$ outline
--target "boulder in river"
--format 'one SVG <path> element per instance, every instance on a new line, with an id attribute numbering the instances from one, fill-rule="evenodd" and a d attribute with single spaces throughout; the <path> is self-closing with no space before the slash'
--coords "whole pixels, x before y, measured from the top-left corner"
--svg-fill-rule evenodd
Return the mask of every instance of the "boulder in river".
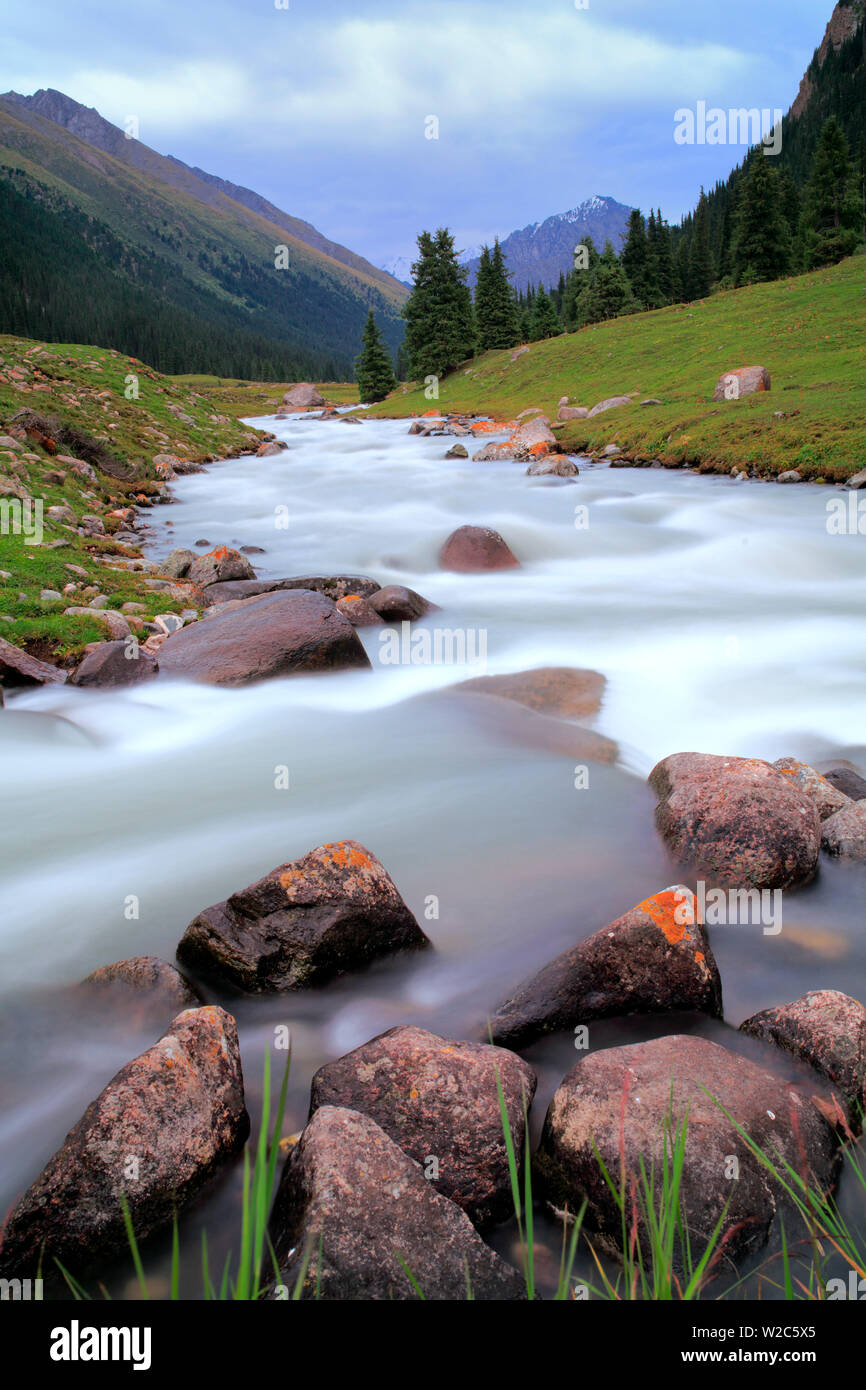
<path id="1" fill-rule="evenodd" d="M 306 409 L 314 407 L 321 407 L 325 405 L 325 399 L 312 383 L 298 383 L 283 395 L 282 404 L 295 410 Z"/>
<path id="2" fill-rule="evenodd" d="M 446 460 L 463 459 L 468 459 L 469 455 L 466 446 L 458 443 L 450 447 L 444 456 Z"/>
<path id="3" fill-rule="evenodd" d="M 713 399 L 715 402 L 736 401 L 750 394 L 771 391 L 771 379 L 769 371 L 763 365 L 744 367 L 726 372 L 719 379 L 715 388 Z"/>
<path id="4" fill-rule="evenodd" d="M 775 761 L 772 766 L 786 776 L 812 800 L 816 807 L 822 822 L 846 806 L 850 804 L 850 799 L 819 772 L 807 764 L 786 756 Z"/>
<path id="5" fill-rule="evenodd" d="M 156 1044 L 122 1068 L 92 1103 L 7 1218 L 0 1249 L 0 1268 L 4 1275 L 34 1276 L 40 1262 L 50 1271 L 57 1257 L 77 1274 L 100 1260 L 129 1251 L 120 1200 L 124 1192 L 138 1240 L 168 1223 L 242 1147 L 249 1131 L 235 1021 L 224 1009 L 210 1006 L 182 1011 Z"/>
<path id="6" fill-rule="evenodd" d="M 159 670 L 158 662 L 133 639 L 125 639 L 100 643 L 86 654 L 69 679 L 71 685 L 94 689 L 108 689 L 137 684 L 155 677 Z"/>
<path id="7" fill-rule="evenodd" d="M 376 581 L 364 576 L 294 576 L 275 580 L 244 580 L 220 582 L 209 585 L 202 591 L 202 602 L 205 607 L 280 591 L 302 589 L 320 593 L 334 602 L 350 594 L 357 594 L 367 598 L 381 587 Z"/>
<path id="8" fill-rule="evenodd" d="M 513 459 L 513 452 L 510 444 L 502 442 L 489 442 L 473 455 L 473 461 L 483 462 L 494 461 L 504 461 Z"/>
<path id="9" fill-rule="evenodd" d="M 836 1135 L 808 1094 L 746 1058 L 699 1036 L 667 1036 L 652 1041 L 589 1053 L 564 1078 L 548 1110 L 535 1166 L 540 1186 L 550 1205 L 575 1213 L 586 1198 L 588 1224 L 602 1248 L 614 1253 L 622 1249 L 622 1215 L 600 1170 L 599 1155 L 614 1184 L 637 1185 L 636 1234 L 646 1254 L 649 1244 L 645 1222 L 640 1214 L 641 1162 L 659 1184 L 663 1156 L 689 1111 L 681 1194 L 694 1262 L 699 1262 L 718 1222 L 722 1220 L 721 1238 L 726 1259 L 736 1259 L 763 1245 L 784 1196 L 778 1183 L 751 1151 L 736 1125 L 783 1169 L 786 1161 L 799 1173 L 806 1168 L 822 1192 L 832 1187 L 840 1155 Z"/>
<path id="10" fill-rule="evenodd" d="M 167 558 L 162 563 L 156 572 L 160 575 L 172 579 L 181 579 L 186 577 L 193 563 L 199 558 L 194 551 L 186 548 L 178 548 L 171 551 Z"/>
<path id="11" fill-rule="evenodd" d="M 389 585 L 378 590 L 368 598 L 369 607 L 387 622 L 415 621 L 432 611 L 436 611 L 436 606 L 413 590 L 400 585 Z"/>
<path id="12" fill-rule="evenodd" d="M 338 975 L 363 968 L 376 958 L 397 952 L 421 950 L 430 944 L 381 862 L 356 841 L 343 841 L 318 847 L 299 860 L 281 865 L 257 882 L 200 913 L 188 927 L 178 947 L 177 958 L 195 972 L 225 980 L 247 993 L 290 991 L 323 983 Z"/>
<path id="13" fill-rule="evenodd" d="M 397 1301 L 416 1300 L 416 1283 L 426 1300 L 465 1301 L 468 1288 L 478 1301 L 526 1299 L 523 1276 L 486 1245 L 457 1204 L 438 1193 L 422 1167 L 404 1152 L 370 1116 L 346 1108 L 324 1106 L 315 1112 L 285 1165 L 270 1223 L 270 1235 L 285 1284 L 292 1290 L 308 1251 L 309 1261 L 303 1285 L 303 1297 L 335 1301 L 366 1300 Z"/>
<path id="14" fill-rule="evenodd" d="M 67 673 L 30 655 L 22 649 L 0 637 L 0 687 L 6 689 L 66 682 Z"/>
<path id="15" fill-rule="evenodd" d="M 811 881 L 816 871 L 820 846 L 820 822 L 815 803 L 785 774 L 762 760 L 679 752 L 663 760 L 652 771 L 648 780 L 659 799 L 656 814 L 656 826 L 679 863 L 711 876 L 715 882 L 731 886 L 781 890 Z"/>
<path id="16" fill-rule="evenodd" d="M 411 1158 L 429 1168 L 431 1185 L 462 1208 L 476 1225 L 485 1225 L 514 1213 L 497 1080 L 501 1085 L 517 1159 L 524 1153 L 525 1121 L 536 1087 L 536 1075 L 528 1064 L 508 1050 L 475 1042 L 448 1040 L 414 1026 L 393 1028 L 316 1071 L 311 1086 L 311 1114 L 323 1106 L 343 1107 L 370 1116 Z"/>
<path id="17" fill-rule="evenodd" d="M 856 1000 L 836 990 L 811 991 L 796 1001 L 759 1012 L 741 1024 L 741 1031 L 757 1038 L 773 1043 L 819 1072 L 841 1096 L 852 1131 L 857 1135 L 861 1132 L 866 1111 L 866 1009 Z"/>
<path id="18" fill-rule="evenodd" d="M 187 577 L 191 583 L 201 587 L 223 582 L 255 579 L 255 572 L 248 558 L 236 551 L 224 545 L 206 554 L 194 557 L 187 571 Z"/>
<path id="19" fill-rule="evenodd" d="M 852 802 L 823 822 L 822 829 L 822 847 L 829 855 L 866 862 L 866 801 Z"/>
<path id="20" fill-rule="evenodd" d="M 826 769 L 822 774 L 826 780 L 845 796 L 854 802 L 866 799 L 866 779 L 856 767 L 846 762 L 826 765 Z"/>
<path id="21" fill-rule="evenodd" d="M 511 551 L 503 538 L 497 531 L 485 527 L 466 525 L 459 528 L 446 540 L 439 554 L 439 566 L 444 570 L 461 573 L 470 573 L 519 567 L 520 563 Z"/>
<path id="22" fill-rule="evenodd" d="M 330 599 L 305 589 L 270 593 L 233 611 L 221 612 L 205 622 L 192 623 L 167 638 L 160 648 L 159 661 L 161 674 L 209 684 L 239 686 L 266 679 L 350 668 L 369 668 L 370 662 L 354 630 Z"/>
<path id="23" fill-rule="evenodd" d="M 675 885 L 647 899 L 631 911 L 553 960 L 498 1007 L 488 1025 L 493 1042 L 506 1047 L 522 1047 L 542 1036 L 586 1024 L 593 1020 L 623 1015 L 695 1012 L 722 1017 L 721 978 L 703 925 L 698 922 L 695 899 L 688 888 Z"/>
<path id="24" fill-rule="evenodd" d="M 533 477 L 548 476 L 564 478 L 573 478 L 579 476 L 579 469 L 572 459 L 559 455 L 539 458 L 533 461 L 526 470 L 527 476 Z"/>
<path id="25" fill-rule="evenodd" d="M 369 600 L 357 594 L 350 594 L 338 600 L 336 606 L 339 612 L 356 628 L 376 626 L 382 626 L 385 621 L 371 606 Z"/>

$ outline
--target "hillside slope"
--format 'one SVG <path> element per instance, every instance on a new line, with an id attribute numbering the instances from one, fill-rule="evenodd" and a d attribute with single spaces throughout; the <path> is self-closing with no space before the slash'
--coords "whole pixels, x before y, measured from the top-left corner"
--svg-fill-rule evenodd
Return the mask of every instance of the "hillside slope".
<path id="1" fill-rule="evenodd" d="M 866 255 L 818 272 L 716 295 L 704 301 L 621 318 L 532 345 L 512 360 L 511 351 L 489 352 L 441 381 L 438 401 L 429 400 L 421 386 L 397 391 L 370 412 L 375 415 L 399 416 L 428 413 L 433 405 L 445 411 L 488 414 L 503 421 L 534 405 L 555 418 L 560 397 L 588 407 L 616 395 L 634 395 L 635 404 L 565 425 L 558 434 L 565 448 L 576 452 L 612 443 L 671 465 L 689 464 L 726 471 L 739 464 L 769 475 L 797 467 L 805 477 L 842 481 L 866 465 Z M 736 402 L 714 403 L 711 397 L 722 373 L 757 362 L 771 372 L 772 391 Z M 661 404 L 640 406 L 644 399 L 658 399 Z"/>
<path id="2" fill-rule="evenodd" d="M 119 153 L 101 148 L 12 98 L 0 98 L 0 313 L 0 330 L 55 340 L 97 341 L 143 358 L 165 371 L 205 371 L 276 380 L 311 375 L 330 379 L 347 376 L 371 306 L 392 349 L 402 340 L 401 309 L 406 289 L 374 267 L 345 265 L 183 167 L 130 139 L 93 112 L 104 146 L 114 142 Z M 275 268 L 275 247 L 288 247 L 288 269 Z"/>

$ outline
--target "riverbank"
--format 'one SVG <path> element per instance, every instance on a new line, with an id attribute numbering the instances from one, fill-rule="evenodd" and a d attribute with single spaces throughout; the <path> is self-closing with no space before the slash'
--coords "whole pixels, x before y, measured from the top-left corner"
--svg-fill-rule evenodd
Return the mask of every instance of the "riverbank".
<path id="1" fill-rule="evenodd" d="M 591 407 L 611 397 L 630 396 L 633 402 L 590 418 L 560 423 L 556 432 L 563 452 L 598 454 L 611 443 L 636 457 L 661 461 L 662 465 L 729 474 L 735 468 L 767 479 L 795 469 L 803 479 L 842 483 L 866 466 L 866 255 L 817 272 L 716 295 L 701 301 L 619 319 L 513 350 L 486 353 L 440 381 L 435 400 L 419 385 L 403 386 L 369 411 L 372 417 L 403 418 L 437 409 L 444 413 L 489 415 L 499 421 L 511 421 L 525 409 L 538 408 L 554 420 L 563 396 L 572 407 Z M 723 374 L 751 364 L 763 364 L 771 375 L 771 390 L 735 401 L 713 402 L 715 385 Z"/>

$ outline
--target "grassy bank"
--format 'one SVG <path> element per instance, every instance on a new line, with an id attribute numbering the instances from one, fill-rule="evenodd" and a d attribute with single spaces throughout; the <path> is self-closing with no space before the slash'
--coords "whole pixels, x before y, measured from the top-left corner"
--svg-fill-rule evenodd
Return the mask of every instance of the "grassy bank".
<path id="1" fill-rule="evenodd" d="M 118 352 L 89 346 L 45 344 L 0 335 L 0 434 L 9 441 L 0 445 L 0 499 L 10 506 L 42 503 L 41 544 L 27 543 L 26 527 L 17 534 L 7 514 L 0 529 L 0 636 L 44 659 L 69 663 L 87 643 L 107 638 L 106 628 L 98 619 L 63 616 L 65 606 L 86 606 L 94 592 L 105 597 L 113 610 L 128 602 L 140 602 L 144 609 L 132 622 L 134 629 L 160 612 L 175 611 L 180 605 L 170 594 L 150 589 L 139 548 L 113 539 L 128 527 L 125 518 L 112 513 L 152 505 L 163 491 L 152 460 L 162 453 L 192 461 L 206 461 L 253 449 L 261 438 L 201 394 Z M 70 523 L 48 518 L 49 507 L 68 506 L 78 523 L 85 514 L 100 518 L 105 534 L 80 536 Z M 45 589 L 60 593 L 63 600 L 42 600 Z M 74 593 L 62 594 L 70 582 L 78 586 Z"/>
<path id="2" fill-rule="evenodd" d="M 177 387 L 194 391 L 215 410 L 237 420 L 257 415 L 270 414 L 277 410 L 284 394 L 296 383 L 243 382 L 233 378 L 199 375 L 187 375 L 169 378 Z M 352 382 L 319 382 L 319 390 L 329 404 L 336 406 L 359 404 L 358 385 Z"/>
<path id="3" fill-rule="evenodd" d="M 426 398 L 422 387 L 400 388 L 370 412 L 380 416 L 406 416 L 432 410 L 483 413 L 508 421 L 528 407 L 540 407 L 554 420 L 561 396 L 587 408 L 612 395 L 633 395 L 635 403 L 584 421 L 569 422 L 557 432 L 568 451 L 593 451 L 613 442 L 643 458 L 725 472 L 738 465 L 769 477 L 796 467 L 805 478 L 841 481 L 866 466 L 866 256 L 858 256 L 831 268 L 768 284 L 717 294 L 702 302 L 626 317 L 533 345 L 513 361 L 511 351 L 488 352 L 441 381 L 438 401 Z M 772 373 L 772 391 L 736 402 L 713 403 L 715 383 L 724 372 L 749 364 L 763 364 Z M 662 404 L 641 406 L 639 402 L 652 397 Z"/>

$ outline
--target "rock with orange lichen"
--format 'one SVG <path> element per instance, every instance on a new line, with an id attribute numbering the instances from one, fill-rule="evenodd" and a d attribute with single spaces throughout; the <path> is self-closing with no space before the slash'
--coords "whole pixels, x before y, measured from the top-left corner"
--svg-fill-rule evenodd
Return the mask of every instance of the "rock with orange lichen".
<path id="1" fill-rule="evenodd" d="M 383 865 L 355 840 L 322 845 L 299 860 L 282 865 L 251 886 L 200 913 L 188 927 L 178 947 L 178 959 L 195 972 L 222 980 L 248 993 L 290 991 L 323 983 L 336 976 L 362 968 L 378 957 L 398 952 L 422 949 L 430 944 Z"/>
<path id="2" fill-rule="evenodd" d="M 235 1020 L 221 1008 L 210 1006 L 182 1011 L 155 1045 L 122 1068 L 92 1103 L 40 1175 L 8 1215 L 0 1245 L 0 1268 L 4 1275 L 36 1276 L 40 1262 L 49 1275 L 59 1259 L 77 1274 L 129 1250 L 120 1198 L 124 1193 L 138 1240 L 167 1224 L 243 1146 L 249 1130 Z"/>
<path id="3" fill-rule="evenodd" d="M 674 886 L 649 898 L 620 918 L 551 962 L 498 1008 L 490 1021 L 492 1042 L 511 1047 L 525 1045 L 539 1037 L 598 1019 L 623 1015 L 695 1012 L 722 1017 L 721 979 L 703 926 L 698 922 L 695 898 L 685 886 Z"/>
<path id="4" fill-rule="evenodd" d="M 349 594 L 337 601 L 336 605 L 337 609 L 350 623 L 354 627 L 382 626 L 386 620 L 376 612 L 367 598 L 359 594 Z"/>
<path id="5" fill-rule="evenodd" d="M 199 586 L 204 586 L 225 581 L 255 580 L 255 572 L 249 560 L 239 552 L 222 545 L 204 555 L 196 557 L 187 570 L 187 577 L 190 582 Z"/>
<path id="6" fill-rule="evenodd" d="M 404 1152 L 424 1166 L 432 1155 L 436 1160 L 430 1185 L 458 1204 L 479 1227 L 513 1214 L 513 1202 L 497 1080 L 501 1085 L 518 1162 L 523 1158 L 526 1116 L 536 1089 L 536 1074 L 525 1061 L 505 1049 L 474 1042 L 448 1040 L 413 1025 L 391 1029 L 316 1071 L 311 1086 L 310 1115 L 323 1106 L 339 1106 L 369 1115 Z"/>
<path id="7" fill-rule="evenodd" d="M 787 757 L 774 761 L 773 767 L 787 777 L 814 802 L 822 822 L 851 804 L 850 798 L 841 791 L 816 770 L 807 764 L 793 758 Z"/>
<path id="8" fill-rule="evenodd" d="M 696 1268 L 719 1222 L 724 1259 L 736 1258 L 764 1245 L 776 1214 L 784 1210 L 783 1187 L 756 1158 L 746 1139 L 774 1158 L 781 1173 L 788 1164 L 797 1174 L 807 1170 L 815 1191 L 830 1191 L 838 1169 L 841 1148 L 813 1087 L 788 1081 L 743 1056 L 702 1037 L 675 1035 L 627 1046 L 604 1049 L 585 1055 L 564 1078 L 549 1107 L 534 1167 L 538 1187 L 552 1207 L 574 1213 L 587 1201 L 585 1225 L 604 1251 L 622 1258 L 622 1210 L 605 1179 L 599 1157 L 617 1190 L 621 1180 L 638 1194 L 633 1210 L 628 1198 L 628 1219 L 643 1255 L 648 1254 L 650 1239 L 641 1202 L 641 1166 L 648 1177 L 652 1170 L 658 1187 L 664 1157 L 669 1161 L 673 1136 L 687 1121 L 680 1193 L 687 1224 L 693 1264 Z M 673 1253 L 675 1270 L 682 1272 L 682 1246 L 677 1238 Z"/>
<path id="9" fill-rule="evenodd" d="M 761 760 L 690 753 L 673 754 L 655 766 L 648 779 L 659 800 L 656 812 L 656 825 L 678 862 L 726 886 L 783 889 L 811 881 L 817 868 L 821 839 L 819 815 L 815 803 L 790 775 Z"/>

